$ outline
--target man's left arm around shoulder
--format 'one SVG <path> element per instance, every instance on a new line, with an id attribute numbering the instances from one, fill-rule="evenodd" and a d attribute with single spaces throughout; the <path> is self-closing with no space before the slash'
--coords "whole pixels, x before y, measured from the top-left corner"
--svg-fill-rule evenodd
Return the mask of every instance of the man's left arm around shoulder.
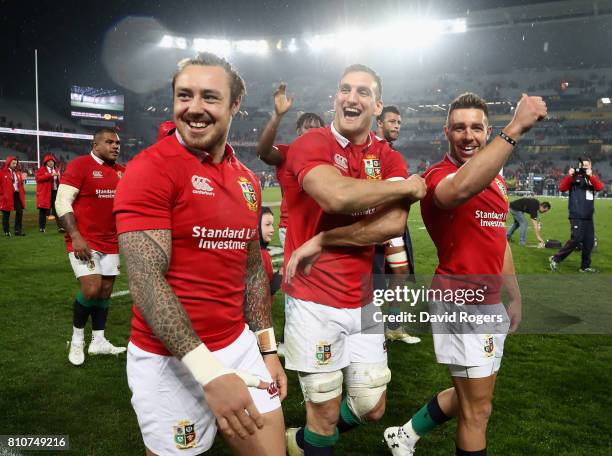
<path id="1" fill-rule="evenodd" d="M 375 213 L 350 225 L 335 228 L 331 230 L 320 232 L 293 252 L 285 270 L 285 281 L 289 283 L 297 272 L 298 268 L 303 269 L 305 274 L 309 274 L 312 266 L 325 248 L 334 247 L 362 247 L 384 243 L 390 239 L 401 236 L 405 232 L 409 206 L 415 201 L 411 199 L 399 201 L 378 209 Z M 418 194 L 420 200 L 426 193 L 425 181 L 418 175 L 413 175 L 408 179 L 414 181 L 414 185 L 423 189 Z"/>
<path id="2" fill-rule="evenodd" d="M 249 327 L 256 335 L 259 348 L 267 368 L 279 388 L 281 401 L 285 398 L 287 393 L 287 378 L 282 367 L 277 354 L 277 348 L 271 316 L 271 307 L 272 299 L 270 293 L 270 285 L 265 270 L 258 240 L 249 242 L 245 279 L 244 317 Z"/>

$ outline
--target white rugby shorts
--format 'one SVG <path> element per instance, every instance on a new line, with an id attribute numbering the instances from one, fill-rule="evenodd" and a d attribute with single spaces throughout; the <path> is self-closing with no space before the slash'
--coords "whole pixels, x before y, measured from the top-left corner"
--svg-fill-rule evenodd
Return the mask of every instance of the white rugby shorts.
<path id="1" fill-rule="evenodd" d="M 372 312 L 361 308 L 354 309 L 336 308 L 287 296 L 285 310 L 285 327 L 284 331 L 285 349 L 285 368 L 307 373 L 331 372 L 343 369 L 351 363 L 386 363 L 387 357 L 383 322 L 377 323 L 370 318 L 364 317 L 362 326 L 362 314 L 371 316 Z"/>
<path id="2" fill-rule="evenodd" d="M 92 250 L 91 253 L 91 259 L 87 261 L 80 260 L 76 258 L 74 252 L 69 252 L 69 259 L 76 278 L 89 275 L 116 276 L 120 274 L 120 258 L 119 254 L 107 254 Z"/>
<path id="3" fill-rule="evenodd" d="M 128 384 L 132 393 L 131 402 L 136 413 L 145 446 L 158 455 L 197 455 L 207 450 L 212 446 L 217 430 L 215 417 L 206 404 L 202 387 L 183 363 L 173 356 L 163 356 L 145 351 L 130 342 L 128 346 L 127 365 Z M 212 353 L 224 366 L 253 373 L 272 385 L 266 390 L 248 388 L 255 405 L 260 413 L 268 413 L 281 407 L 278 389 L 272 380 L 259 351 L 255 335 L 245 325 L 245 329 L 239 337 L 228 346 Z"/>
<path id="4" fill-rule="evenodd" d="M 502 321 L 486 324 L 466 323 L 462 324 L 458 322 L 451 323 L 437 322 L 432 324 L 434 348 L 437 360 L 441 364 L 447 364 L 452 376 L 471 378 L 478 378 L 487 377 L 498 372 L 500 368 L 503 355 L 504 345 L 509 325 L 509 319 L 502 303 L 498 304 L 474 306 L 457 306 L 452 303 L 430 302 L 430 313 L 434 313 L 431 306 L 437 306 L 436 314 L 440 315 L 446 311 L 449 314 L 456 313 L 457 309 L 466 310 L 472 315 L 487 315 L 491 317 L 500 317 Z"/>

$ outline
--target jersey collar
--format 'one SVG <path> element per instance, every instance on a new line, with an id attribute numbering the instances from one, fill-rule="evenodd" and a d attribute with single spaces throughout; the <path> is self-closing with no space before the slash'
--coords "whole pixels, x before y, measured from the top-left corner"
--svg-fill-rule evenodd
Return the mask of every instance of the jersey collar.
<path id="1" fill-rule="evenodd" d="M 330 125 L 331 132 L 338 143 L 343 149 L 347 147 L 350 143 L 351 144 L 349 140 L 340 134 L 335 128 L 333 122 Z M 368 143 L 365 148 L 366 149 L 370 147 L 373 141 L 372 137 L 376 135 L 370 133 L 368 136 Z"/>
<path id="2" fill-rule="evenodd" d="M 175 132 L 176 137 L 179 143 L 188 150 L 193 153 L 197 156 L 202 157 L 202 161 L 212 161 L 212 156 L 209 152 L 202 150 L 197 149 L 187 146 L 180 134 L 177 128 Z M 230 162 L 235 158 L 235 152 L 230 144 L 226 142 L 224 152 L 224 156 L 222 161 L 226 159 Z"/>
<path id="3" fill-rule="evenodd" d="M 461 167 L 461 164 L 449 154 L 451 153 L 449 152 L 446 153 L 446 158 L 453 164 L 458 167 Z"/>
<path id="4" fill-rule="evenodd" d="M 100 165 L 102 165 L 104 164 L 104 160 L 101 159 L 94 154 L 92 150 L 90 153 L 90 154 L 93 159 Z"/>

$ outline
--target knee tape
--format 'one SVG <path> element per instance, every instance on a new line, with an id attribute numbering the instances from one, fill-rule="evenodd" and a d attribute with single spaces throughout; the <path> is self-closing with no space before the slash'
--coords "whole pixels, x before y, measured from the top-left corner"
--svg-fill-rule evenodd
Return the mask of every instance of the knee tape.
<path id="1" fill-rule="evenodd" d="M 342 394 L 342 388 L 343 376 L 342 371 L 333 371 L 335 372 L 315 373 L 307 373 L 299 372 L 298 375 L 301 388 L 305 400 L 315 403 L 321 403 L 336 398 Z"/>
<path id="2" fill-rule="evenodd" d="M 348 393 L 347 400 L 349 407 L 354 414 L 361 418 L 374 409 L 382 396 L 386 389 L 386 385 L 391 381 L 391 372 L 388 368 L 386 362 L 382 363 L 353 363 L 347 368 L 346 379 Z"/>

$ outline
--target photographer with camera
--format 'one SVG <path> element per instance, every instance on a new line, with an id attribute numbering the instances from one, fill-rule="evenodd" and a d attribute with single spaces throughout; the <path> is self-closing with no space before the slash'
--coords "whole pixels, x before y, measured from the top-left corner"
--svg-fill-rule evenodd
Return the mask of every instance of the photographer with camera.
<path id="1" fill-rule="evenodd" d="M 570 168 L 568 173 L 561 182 L 559 188 L 561 192 L 569 191 L 569 198 L 568 202 L 571 231 L 571 237 L 556 255 L 549 257 L 550 269 L 557 272 L 558 264 L 573 252 L 578 245 L 582 244 L 582 256 L 580 272 L 592 273 L 597 271 L 591 267 L 591 253 L 594 243 L 594 227 L 593 220 L 595 192 L 603 190 L 604 185 L 592 171 L 592 164 L 589 158 L 584 157 L 579 159 L 579 168 Z"/>

